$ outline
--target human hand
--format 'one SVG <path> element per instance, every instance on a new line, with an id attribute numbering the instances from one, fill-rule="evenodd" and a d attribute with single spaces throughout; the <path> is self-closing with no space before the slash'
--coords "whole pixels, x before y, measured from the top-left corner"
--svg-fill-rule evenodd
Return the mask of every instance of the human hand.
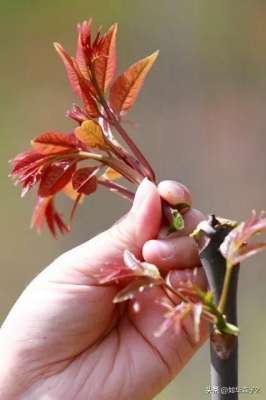
<path id="1" fill-rule="evenodd" d="M 97 286 L 90 275 L 106 265 L 122 263 L 124 249 L 128 249 L 137 256 L 157 265 L 162 272 L 166 274 L 171 270 L 171 283 L 176 286 L 182 280 L 192 277 L 192 270 L 200 265 L 197 248 L 192 239 L 186 236 L 204 218 L 199 211 L 192 209 L 185 214 L 185 230 L 176 234 L 170 239 L 157 239 L 162 221 L 160 196 L 172 204 L 185 202 L 190 195 L 182 185 L 169 181 L 162 182 L 158 187 L 145 179 L 138 189 L 132 209 L 123 219 L 106 231 L 78 247 L 62 255 L 32 281 L 18 300 L 9 314 L 0 331 L 0 400 L 62 400 L 82 399 L 113 400 L 147 400 L 152 398 L 166 386 L 184 366 L 207 337 L 207 323 L 201 325 L 201 339 L 199 343 L 194 343 L 191 322 L 188 318 L 186 329 L 181 329 L 177 335 L 167 331 L 160 337 L 155 337 L 154 333 L 163 321 L 165 310 L 155 299 L 168 298 L 162 288 L 156 287 L 138 294 L 139 312 L 134 311 L 132 301 L 122 306 L 111 303 L 117 291 L 116 286 Z M 200 266 L 196 277 L 198 286 L 203 287 L 207 284 Z"/>

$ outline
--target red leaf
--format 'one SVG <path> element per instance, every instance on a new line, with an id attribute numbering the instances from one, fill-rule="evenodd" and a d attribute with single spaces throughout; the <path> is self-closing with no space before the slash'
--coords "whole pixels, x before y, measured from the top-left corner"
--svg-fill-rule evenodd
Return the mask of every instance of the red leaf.
<path id="1" fill-rule="evenodd" d="M 84 51 L 84 46 L 90 41 L 91 35 L 91 25 L 92 21 L 91 19 L 88 21 L 84 21 L 82 24 L 78 25 L 78 33 L 79 31 L 78 38 L 76 54 L 76 60 L 78 64 L 80 70 L 82 74 L 85 78 L 89 80 L 88 65 L 87 67 L 86 57 Z"/>
<path id="2" fill-rule="evenodd" d="M 28 172 L 27 171 L 27 175 L 25 175 L 18 181 L 22 184 L 22 188 L 21 197 L 24 197 L 31 189 L 36 183 L 38 183 L 41 178 L 42 174 L 41 173 L 41 168 L 37 167 Z"/>
<path id="3" fill-rule="evenodd" d="M 82 200 L 82 195 L 83 197 L 82 193 L 79 193 L 74 202 L 73 206 L 71 210 L 70 217 L 70 221 L 72 221 L 74 217 L 74 215 L 76 211 L 78 205 L 78 203 L 79 205 Z"/>
<path id="4" fill-rule="evenodd" d="M 72 183 L 73 187 L 77 192 L 82 193 L 88 195 L 96 191 L 97 187 L 97 179 L 95 175 L 99 169 L 98 167 L 85 167 L 76 171 L 74 175 L 73 174 Z"/>
<path id="5" fill-rule="evenodd" d="M 39 233 L 41 232 L 43 228 L 45 223 L 47 223 L 49 229 L 53 236 L 56 237 L 56 227 L 60 230 L 61 233 L 65 233 L 69 231 L 69 228 L 66 226 L 61 217 L 54 207 L 54 200 L 52 196 L 44 198 L 38 196 L 37 201 L 33 214 L 32 219 L 31 226 L 36 228 Z"/>
<path id="6" fill-rule="evenodd" d="M 99 87 L 102 93 L 108 88 L 114 78 L 116 66 L 116 39 L 117 25 L 115 24 L 111 27 L 105 35 L 101 35 L 100 30 L 97 32 L 94 40 L 92 40 L 91 29 L 91 20 L 82 22 L 78 27 L 78 32 L 79 32 L 77 45 L 76 58 L 77 64 L 82 75 L 89 81 L 91 76 L 91 69 L 93 66 L 96 79 Z"/>
<path id="7" fill-rule="evenodd" d="M 43 133 L 31 141 L 33 147 L 38 153 L 46 155 L 53 154 L 59 154 L 61 153 L 77 151 L 79 142 L 77 140 L 75 134 L 65 134 L 57 132 L 51 132 Z"/>
<path id="8" fill-rule="evenodd" d="M 59 230 L 62 234 L 67 233 L 71 230 L 70 229 L 64 222 L 61 217 L 59 213 L 55 212 L 55 210 L 53 210 L 53 216 L 52 216 L 54 220 L 55 225 L 57 226 Z M 56 237 L 56 233 L 55 232 L 54 236 L 55 234 L 55 238 Z M 48 224 L 48 219 L 47 222 Z"/>
<path id="9" fill-rule="evenodd" d="M 84 121 L 88 119 L 88 117 L 84 111 L 78 106 L 77 105 L 73 105 L 72 109 L 67 111 L 66 114 L 66 116 L 72 119 L 80 124 Z"/>
<path id="10" fill-rule="evenodd" d="M 73 201 L 74 203 L 71 210 L 70 215 L 70 220 L 72 221 L 73 218 L 78 205 L 82 203 L 84 199 L 84 195 L 83 194 L 76 191 L 73 187 L 72 181 L 70 181 L 63 189 L 63 193 Z"/>
<path id="11" fill-rule="evenodd" d="M 39 196 L 37 199 L 37 202 L 34 209 L 32 217 L 31 226 L 31 227 L 35 227 L 38 232 L 41 232 L 44 226 L 45 222 L 45 211 L 48 204 L 52 199 L 52 197 L 40 198 Z"/>
<path id="12" fill-rule="evenodd" d="M 79 196 L 79 193 L 73 188 L 72 181 L 70 181 L 62 190 L 65 195 L 70 199 L 75 202 L 76 201 L 78 196 Z M 84 196 L 82 196 L 81 200 L 80 198 L 80 204 L 83 200 Z"/>
<path id="13" fill-rule="evenodd" d="M 22 197 L 40 180 L 44 166 L 49 161 L 51 157 L 37 153 L 35 150 L 30 150 L 32 151 L 25 152 L 18 155 L 12 162 L 12 170 L 11 175 L 16 178 L 16 183 L 21 184 L 23 189 L 21 195 Z"/>
<path id="14" fill-rule="evenodd" d="M 24 170 L 37 163 L 47 159 L 47 157 L 43 156 L 44 155 L 38 153 L 34 150 L 31 150 L 18 154 L 12 162 L 11 161 L 12 169 L 11 174 L 15 176 Z"/>
<path id="15" fill-rule="evenodd" d="M 38 195 L 41 197 L 45 197 L 53 195 L 63 189 L 71 179 L 72 176 L 76 168 L 76 164 L 72 162 L 66 161 L 61 161 L 48 166 L 44 172 L 42 176 L 41 181 L 39 188 Z"/>
<path id="16" fill-rule="evenodd" d="M 79 77 L 78 79 L 77 73 L 74 66 L 73 61 L 62 46 L 58 43 L 54 43 L 55 50 L 56 50 L 64 64 L 67 74 L 70 85 L 75 94 L 79 97 L 81 97 L 81 91 L 79 81 Z"/>
<path id="17" fill-rule="evenodd" d="M 64 63 L 68 78 L 73 91 L 84 103 L 87 111 L 91 118 L 95 118 L 99 116 L 99 111 L 96 103 L 91 93 L 92 89 L 90 86 L 90 82 L 83 76 L 78 65 L 76 61 L 69 56 L 61 45 L 55 42 L 54 46 L 57 52 Z"/>
<path id="18" fill-rule="evenodd" d="M 101 91 L 103 93 L 108 89 L 114 78 L 116 69 L 116 42 L 117 24 L 113 24 L 104 37 L 100 53 L 95 60 L 94 64 L 94 68 L 97 82 Z"/>
<path id="19" fill-rule="evenodd" d="M 86 110 L 90 118 L 98 118 L 100 115 L 95 98 L 94 89 L 95 88 L 91 85 L 90 81 L 86 80 L 82 74 L 76 61 L 74 60 L 73 59 L 73 64 L 76 71 L 79 82 L 81 94 L 80 97 L 84 104 Z"/>
<path id="20" fill-rule="evenodd" d="M 158 51 L 151 55 L 139 61 L 128 68 L 123 74 L 118 77 L 112 86 L 110 90 L 110 96 L 109 98 L 110 104 L 114 112 L 118 115 L 122 114 L 126 112 L 131 108 L 135 101 L 143 85 L 145 78 L 152 66 L 158 55 Z"/>

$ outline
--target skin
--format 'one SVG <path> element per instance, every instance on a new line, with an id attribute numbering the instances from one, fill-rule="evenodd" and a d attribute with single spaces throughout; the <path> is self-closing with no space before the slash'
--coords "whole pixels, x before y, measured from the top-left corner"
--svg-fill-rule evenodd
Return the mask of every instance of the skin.
<path id="1" fill-rule="evenodd" d="M 201 324 L 201 342 L 195 343 L 191 319 L 187 319 L 184 328 L 180 328 L 178 332 L 168 331 L 158 338 L 153 334 L 164 321 L 165 308 L 157 302 L 160 298 L 170 303 L 174 300 L 160 288 L 153 288 L 138 294 L 135 300 L 115 306 L 111 301 L 119 289 L 115 286 L 104 287 L 95 284 L 90 274 L 100 271 L 104 266 L 121 264 L 124 250 L 128 249 L 137 256 L 157 265 L 163 274 L 170 274 L 171 283 L 176 287 L 186 279 L 192 279 L 193 269 L 198 267 L 195 283 L 204 289 L 206 282 L 199 262 L 197 249 L 192 239 L 186 236 L 204 217 L 199 211 L 192 209 L 185 214 L 186 229 L 165 239 L 163 235 L 162 224 L 161 197 L 173 204 L 191 202 L 190 194 L 184 186 L 172 181 L 164 181 L 157 186 L 145 179 L 139 187 L 132 207 L 128 214 L 109 229 L 83 244 L 62 255 L 36 277 L 27 287 L 11 310 L 0 330 L 0 398 L 7 400 L 57 400 L 61 399 L 70 400 L 96 399 L 101 400 L 146 400 L 154 398 L 180 371 L 194 354 L 207 337 L 207 323 Z M 133 307 L 137 300 L 139 311 Z"/>

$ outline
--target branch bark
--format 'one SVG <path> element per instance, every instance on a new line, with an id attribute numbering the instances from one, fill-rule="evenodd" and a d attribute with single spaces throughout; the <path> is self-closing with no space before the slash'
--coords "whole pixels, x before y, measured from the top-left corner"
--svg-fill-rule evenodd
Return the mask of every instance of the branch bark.
<path id="1" fill-rule="evenodd" d="M 221 335 L 216 333 L 212 329 L 211 336 L 210 347 L 211 369 L 211 380 L 210 391 L 212 400 L 219 400 L 223 399 L 232 400 L 238 400 L 237 388 L 238 384 L 238 337 L 230 335 Z M 226 271 L 226 261 L 219 251 L 219 247 L 232 228 L 228 225 L 220 223 L 214 216 L 208 222 L 209 228 L 205 234 L 206 241 L 200 252 L 200 258 L 208 280 L 209 286 L 214 296 L 214 302 L 218 305 L 220 300 Z M 227 321 L 237 326 L 237 288 L 238 282 L 239 266 L 235 266 L 232 273 L 228 290 L 228 294 L 224 312 L 227 317 Z"/>

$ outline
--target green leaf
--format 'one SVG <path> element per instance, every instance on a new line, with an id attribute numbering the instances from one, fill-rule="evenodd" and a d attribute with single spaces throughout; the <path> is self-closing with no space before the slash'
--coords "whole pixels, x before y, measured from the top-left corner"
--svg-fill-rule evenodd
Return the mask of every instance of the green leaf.
<path id="1" fill-rule="evenodd" d="M 227 321 L 223 330 L 223 333 L 226 333 L 231 335 L 238 336 L 239 334 L 239 328 L 236 326 L 228 322 Z"/>
<path id="2" fill-rule="evenodd" d="M 216 328 L 218 333 L 223 334 L 227 334 L 235 336 L 238 336 L 239 334 L 239 328 L 236 326 L 228 322 L 227 323 L 226 316 L 222 314 L 221 314 L 217 316 Z"/>
<path id="3" fill-rule="evenodd" d="M 171 209 L 172 215 L 172 222 L 169 227 L 168 232 L 168 234 L 184 229 L 184 220 L 181 214 L 178 210 L 174 209 Z"/>
<path id="4" fill-rule="evenodd" d="M 204 293 L 204 300 L 203 298 L 204 304 L 206 304 L 208 306 L 212 306 L 214 304 L 214 300 L 213 293 L 210 291 L 206 291 L 208 292 Z"/>

